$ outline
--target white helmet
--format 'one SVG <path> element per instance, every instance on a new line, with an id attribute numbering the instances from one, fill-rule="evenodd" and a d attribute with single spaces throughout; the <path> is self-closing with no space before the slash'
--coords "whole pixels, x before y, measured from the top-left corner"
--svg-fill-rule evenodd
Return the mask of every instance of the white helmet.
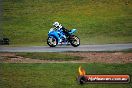
<path id="1" fill-rule="evenodd" d="M 53 26 L 57 27 L 56 28 L 60 26 L 59 22 L 55 22 L 54 21 Z"/>

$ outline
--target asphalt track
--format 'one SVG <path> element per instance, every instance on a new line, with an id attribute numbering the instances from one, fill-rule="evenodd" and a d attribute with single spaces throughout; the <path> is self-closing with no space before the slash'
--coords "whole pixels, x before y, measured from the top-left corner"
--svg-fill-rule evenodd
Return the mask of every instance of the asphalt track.
<path id="1" fill-rule="evenodd" d="M 45 46 L 30 46 L 18 47 L 4 46 L 0 46 L 0 52 L 60 52 L 75 51 L 120 51 L 130 49 L 132 50 L 132 43 L 128 43 L 130 44 L 111 44 L 97 45 L 80 45 L 79 47 L 65 46 L 66 45 L 62 46 L 53 47 Z"/>

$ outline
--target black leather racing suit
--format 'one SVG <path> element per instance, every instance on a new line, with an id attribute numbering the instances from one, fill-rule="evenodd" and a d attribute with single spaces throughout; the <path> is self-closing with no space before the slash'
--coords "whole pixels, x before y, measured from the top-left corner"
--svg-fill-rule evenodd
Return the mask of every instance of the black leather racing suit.
<path id="1" fill-rule="evenodd" d="M 70 37 L 69 30 L 62 26 L 62 28 L 61 28 L 65 34 L 68 39 L 69 35 Z"/>

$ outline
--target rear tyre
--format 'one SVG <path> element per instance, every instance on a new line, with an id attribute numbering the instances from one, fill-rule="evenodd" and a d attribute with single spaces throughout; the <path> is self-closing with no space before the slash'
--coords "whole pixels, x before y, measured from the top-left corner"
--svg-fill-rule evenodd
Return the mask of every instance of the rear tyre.
<path id="1" fill-rule="evenodd" d="M 57 38 L 53 37 L 48 37 L 47 40 L 47 44 L 51 47 L 55 47 L 58 43 Z"/>
<path id="2" fill-rule="evenodd" d="M 80 40 L 77 36 L 73 35 L 71 36 L 70 37 L 70 42 L 73 47 L 78 47 L 80 44 Z"/>

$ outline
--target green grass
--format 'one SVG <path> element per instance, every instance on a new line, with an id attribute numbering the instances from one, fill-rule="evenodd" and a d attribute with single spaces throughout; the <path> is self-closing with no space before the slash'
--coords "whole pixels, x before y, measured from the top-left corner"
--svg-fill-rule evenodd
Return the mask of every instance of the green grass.
<path id="1" fill-rule="evenodd" d="M 17 56 L 22 56 L 23 57 L 35 59 L 44 60 L 51 60 L 64 61 L 77 60 L 79 60 L 83 58 L 84 57 L 74 56 L 64 53 L 39 53 L 35 52 L 37 53 L 16 53 Z"/>
<path id="2" fill-rule="evenodd" d="M 3 36 L 10 38 L 12 46 L 13 45 L 46 45 L 46 43 L 47 33 L 52 26 L 53 21 L 58 21 L 67 28 L 70 29 L 74 28 L 78 29 L 77 35 L 79 36 L 81 40 L 81 44 L 94 44 L 115 43 L 127 43 L 132 42 L 132 1 L 130 0 L 4 0 L 2 4 L 3 8 L 3 20 L 2 24 L 3 30 Z"/>
<path id="3" fill-rule="evenodd" d="M 60 64 L 23 64 L 14 64 L 0 63 L 0 87 L 3 88 L 131 88 L 132 84 L 132 82 L 131 82 L 127 84 L 89 84 L 81 85 L 77 84 L 76 78 L 78 74 L 78 68 L 80 65 L 86 70 L 87 74 L 129 74 L 131 77 L 132 79 L 132 68 L 131 70 L 132 64 L 103 64 L 99 63 L 83 64 L 70 64 L 66 63 Z"/>

